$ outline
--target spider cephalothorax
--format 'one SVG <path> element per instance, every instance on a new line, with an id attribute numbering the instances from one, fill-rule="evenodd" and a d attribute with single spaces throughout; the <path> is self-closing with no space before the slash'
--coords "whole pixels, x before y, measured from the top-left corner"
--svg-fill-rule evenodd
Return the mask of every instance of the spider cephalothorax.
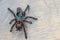
<path id="1" fill-rule="evenodd" d="M 15 21 L 10 30 L 11 33 L 12 31 L 14 26 L 16 25 L 16 31 L 21 31 L 19 30 L 24 29 L 25 37 L 27 40 L 27 34 L 25 29 L 24 22 L 26 22 L 32 24 L 32 22 L 26 20 L 27 18 L 31 18 L 35 20 L 36 20 L 38 19 L 30 16 L 27 16 L 26 18 L 26 11 L 29 10 L 30 8 L 28 4 L 25 10 L 25 11 L 21 11 L 23 10 L 19 7 L 17 8 L 17 12 L 15 16 L 15 14 L 9 7 L 8 10 L 12 13 L 15 18 L 11 20 L 10 24 L 14 21 Z"/>

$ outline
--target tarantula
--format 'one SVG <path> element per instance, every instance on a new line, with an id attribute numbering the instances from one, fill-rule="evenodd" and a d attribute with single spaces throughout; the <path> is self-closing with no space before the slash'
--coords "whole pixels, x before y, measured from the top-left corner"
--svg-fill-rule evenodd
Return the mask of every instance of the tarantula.
<path id="1" fill-rule="evenodd" d="M 22 28 L 24 31 L 25 37 L 27 40 L 27 34 L 25 29 L 24 22 L 26 22 L 32 24 L 32 22 L 25 20 L 28 18 L 30 18 L 36 20 L 38 19 L 30 16 L 27 16 L 26 18 L 26 11 L 28 10 L 29 12 L 30 6 L 28 4 L 26 8 L 23 12 L 22 10 L 19 6 L 17 9 L 17 13 L 15 14 L 9 7 L 8 10 L 13 14 L 14 18 L 15 19 L 12 19 L 10 23 L 8 24 L 10 24 L 14 21 L 15 21 L 10 30 L 11 33 L 12 31 L 14 26 L 16 27 L 16 31 L 20 31 Z M 16 25 L 17 26 L 15 26 L 15 25 Z"/>

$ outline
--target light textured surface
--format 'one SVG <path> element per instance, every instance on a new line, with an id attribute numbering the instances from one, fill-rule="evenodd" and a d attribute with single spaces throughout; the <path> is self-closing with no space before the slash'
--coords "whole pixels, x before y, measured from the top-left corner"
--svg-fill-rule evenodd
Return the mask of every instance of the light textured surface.
<path id="1" fill-rule="evenodd" d="M 13 31 L 12 33 L 10 32 L 9 31 L 12 25 L 9 24 L 10 20 L 14 18 L 11 18 L 14 16 L 7 10 L 8 6 L 10 8 L 15 12 L 16 12 L 16 8 L 19 7 L 20 7 L 24 10 L 26 8 L 27 4 L 29 4 L 31 9 L 30 8 L 30 12 L 26 14 L 29 15 L 39 18 L 38 19 L 37 21 L 33 21 L 33 24 L 32 25 L 28 24 L 26 24 L 27 26 L 28 39 L 26 40 L 60 40 L 60 0 L 0 0 L 0 40 L 25 40 L 24 33 L 22 31 L 20 32 Z"/>

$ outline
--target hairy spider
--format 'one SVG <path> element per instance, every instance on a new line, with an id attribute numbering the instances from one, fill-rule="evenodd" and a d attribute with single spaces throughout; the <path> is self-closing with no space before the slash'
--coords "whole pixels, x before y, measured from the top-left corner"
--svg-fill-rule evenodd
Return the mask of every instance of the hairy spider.
<path id="1" fill-rule="evenodd" d="M 26 20 L 27 18 L 31 18 L 35 20 L 36 20 L 38 19 L 30 16 L 27 16 L 26 18 L 26 12 L 28 9 L 28 12 L 30 8 L 28 4 L 26 8 L 23 12 L 22 10 L 19 6 L 17 9 L 17 13 L 15 14 L 9 7 L 8 10 L 13 14 L 14 18 L 15 19 L 12 19 L 10 23 L 8 24 L 10 24 L 14 21 L 15 21 L 10 30 L 11 33 L 12 31 L 14 26 L 16 27 L 16 31 L 20 31 L 22 28 L 24 31 L 25 37 L 27 40 L 27 34 L 25 29 L 24 22 L 26 22 L 32 24 L 32 22 Z M 17 26 L 15 26 L 15 25 L 16 25 Z"/>

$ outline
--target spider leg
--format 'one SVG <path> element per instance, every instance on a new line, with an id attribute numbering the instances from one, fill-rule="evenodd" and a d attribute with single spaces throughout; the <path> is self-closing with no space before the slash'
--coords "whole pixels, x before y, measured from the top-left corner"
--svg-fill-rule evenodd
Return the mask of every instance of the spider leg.
<path id="1" fill-rule="evenodd" d="M 16 23 L 14 23 L 11 28 L 10 31 L 11 33 L 13 29 L 13 27 L 14 27 Z"/>
<path id="2" fill-rule="evenodd" d="M 31 24 L 32 24 L 32 22 L 25 20 L 23 21 Z"/>
<path id="3" fill-rule="evenodd" d="M 10 24 L 16 19 L 12 19 L 9 24 Z"/>
<path id="4" fill-rule="evenodd" d="M 37 18 L 29 16 L 28 16 L 24 19 L 30 18 L 36 20 L 37 20 Z"/>
<path id="5" fill-rule="evenodd" d="M 16 17 L 15 13 L 9 8 L 7 9 L 12 13 L 14 17 Z"/>
<path id="6" fill-rule="evenodd" d="M 29 12 L 30 6 L 28 4 L 24 12 L 26 12 L 28 10 Z"/>
<path id="7" fill-rule="evenodd" d="M 24 17 L 26 14 L 27 9 L 29 13 L 30 6 L 28 4 L 25 10 L 22 14 Z"/>
<path id="8" fill-rule="evenodd" d="M 27 40 L 27 35 L 26 30 L 24 26 L 23 24 L 23 26 L 25 37 Z"/>

